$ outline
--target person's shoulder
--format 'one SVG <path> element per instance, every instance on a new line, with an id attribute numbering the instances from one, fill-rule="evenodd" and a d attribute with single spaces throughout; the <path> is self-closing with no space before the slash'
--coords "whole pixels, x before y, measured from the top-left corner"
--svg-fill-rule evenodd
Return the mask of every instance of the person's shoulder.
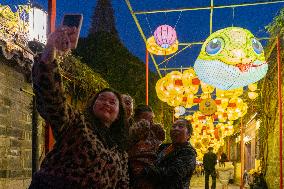
<path id="1" fill-rule="evenodd" d="M 162 151 L 166 148 L 172 144 L 170 143 L 163 143 L 159 146 L 158 153 Z"/>
<path id="2" fill-rule="evenodd" d="M 187 146 L 187 150 L 188 149 L 191 151 L 196 153 L 196 151 L 194 147 L 189 143 Z"/>
<path id="3" fill-rule="evenodd" d="M 185 145 L 182 149 L 183 152 L 189 155 L 193 155 L 196 156 L 197 155 L 196 151 L 192 146 L 191 144 L 187 144 L 189 145 Z"/>
<path id="4" fill-rule="evenodd" d="M 232 163 L 233 162 L 225 162 L 226 167 L 231 168 L 229 169 L 234 169 L 234 167 Z"/>

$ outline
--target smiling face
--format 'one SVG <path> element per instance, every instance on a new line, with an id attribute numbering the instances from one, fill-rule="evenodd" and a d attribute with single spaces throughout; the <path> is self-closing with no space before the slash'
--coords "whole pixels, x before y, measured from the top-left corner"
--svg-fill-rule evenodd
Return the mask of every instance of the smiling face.
<path id="1" fill-rule="evenodd" d="M 266 62 L 262 45 L 249 31 L 242 28 L 230 27 L 214 32 L 207 38 L 202 47 L 194 66 L 195 71 L 199 78 L 204 82 L 220 89 L 227 90 L 238 88 L 258 81 L 265 76 L 268 66 Z"/>
<path id="2" fill-rule="evenodd" d="M 117 118 L 119 113 L 119 101 L 116 95 L 112 92 L 107 91 L 105 92 L 100 93 L 94 103 L 93 108 L 93 112 L 96 117 L 103 123 L 107 126 L 109 127 Z"/>

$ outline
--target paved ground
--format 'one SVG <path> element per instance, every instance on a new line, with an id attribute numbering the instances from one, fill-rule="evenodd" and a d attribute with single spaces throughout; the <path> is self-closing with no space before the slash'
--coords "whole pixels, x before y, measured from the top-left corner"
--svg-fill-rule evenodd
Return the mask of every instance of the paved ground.
<path id="1" fill-rule="evenodd" d="M 205 181 L 204 176 L 200 176 L 198 177 L 194 175 L 191 180 L 191 185 L 190 189 L 204 189 L 205 185 L 205 183 L 204 185 Z M 239 189 L 240 187 L 241 186 L 235 185 L 230 184 L 228 188 L 231 189 Z M 216 189 L 222 189 L 222 187 L 219 181 L 218 182 L 218 178 L 217 180 Z M 211 177 L 210 179 L 209 185 L 211 188 Z"/>

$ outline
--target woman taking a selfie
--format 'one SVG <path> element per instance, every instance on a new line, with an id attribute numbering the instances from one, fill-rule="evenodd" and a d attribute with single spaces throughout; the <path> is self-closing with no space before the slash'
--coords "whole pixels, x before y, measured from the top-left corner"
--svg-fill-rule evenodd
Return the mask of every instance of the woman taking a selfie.
<path id="1" fill-rule="evenodd" d="M 37 102 L 37 108 L 40 114 L 51 126 L 56 142 L 53 148 L 46 156 L 41 165 L 40 170 L 35 173 L 31 182 L 30 189 L 81 189 L 81 188 L 88 189 L 96 188 L 100 189 L 111 188 L 115 188 L 119 189 L 128 188 L 128 172 L 126 146 L 127 134 L 125 124 L 125 113 L 122 104 L 120 95 L 116 92 L 110 89 L 105 89 L 96 94 L 91 100 L 84 114 L 79 113 L 66 103 L 66 99 L 64 95 L 64 91 L 56 60 L 57 54 L 62 55 L 70 50 L 71 45 L 76 39 L 76 28 L 60 28 L 50 35 L 45 49 L 43 55 L 33 64 L 33 84 Z"/>

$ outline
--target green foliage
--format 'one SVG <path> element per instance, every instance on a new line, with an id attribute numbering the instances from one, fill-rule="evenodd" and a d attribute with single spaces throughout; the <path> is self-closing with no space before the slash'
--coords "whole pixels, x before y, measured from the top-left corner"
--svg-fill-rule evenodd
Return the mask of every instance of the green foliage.
<path id="1" fill-rule="evenodd" d="M 95 71 L 102 75 L 103 78 L 109 83 L 111 87 L 123 93 L 128 93 L 135 99 L 135 103 L 138 104 L 145 103 L 145 64 L 136 57 L 132 55 L 116 36 L 106 32 L 99 32 L 94 35 L 90 35 L 86 38 L 80 39 L 76 53 L 81 56 L 83 61 Z M 155 90 L 155 85 L 158 78 L 157 74 L 150 72 L 149 75 L 149 105 L 152 106 L 156 116 L 156 121 L 164 124 L 166 129 L 171 125 L 172 117 L 171 108 L 164 103 L 161 102 L 157 97 Z"/>
<path id="2" fill-rule="evenodd" d="M 268 162 L 268 158 L 270 151 L 274 149 L 268 142 L 268 138 L 273 135 L 277 126 L 277 119 L 279 119 L 278 112 L 278 90 L 277 59 L 277 55 L 276 36 L 280 34 L 281 52 L 281 57 L 284 56 L 283 46 L 284 42 L 283 40 L 284 26 L 284 7 L 268 26 L 265 27 L 270 34 L 271 38 L 265 50 L 266 58 L 269 64 L 269 68 L 266 76 L 259 84 L 260 96 L 257 102 L 258 110 L 258 118 L 262 121 L 259 129 L 260 151 L 262 161 L 261 167 L 263 167 L 263 172 L 266 173 L 267 169 L 267 165 L 271 162 Z M 284 75 L 282 70 L 282 84 Z M 277 136 L 274 140 L 278 140 Z"/>
<path id="3" fill-rule="evenodd" d="M 284 8 L 282 8 L 279 13 L 276 17 L 274 17 L 273 21 L 271 23 L 265 27 L 268 32 L 269 32 L 272 37 L 274 37 L 280 33 L 283 33 L 284 29 Z"/>
<path id="4" fill-rule="evenodd" d="M 83 64 L 79 58 L 71 54 L 69 54 L 59 60 L 62 75 L 64 79 L 64 84 L 65 88 L 70 96 L 77 101 L 84 101 L 89 98 L 92 94 L 100 90 L 109 86 L 107 82 L 99 75 L 101 74 L 96 73 L 90 68 L 85 64 Z"/>

